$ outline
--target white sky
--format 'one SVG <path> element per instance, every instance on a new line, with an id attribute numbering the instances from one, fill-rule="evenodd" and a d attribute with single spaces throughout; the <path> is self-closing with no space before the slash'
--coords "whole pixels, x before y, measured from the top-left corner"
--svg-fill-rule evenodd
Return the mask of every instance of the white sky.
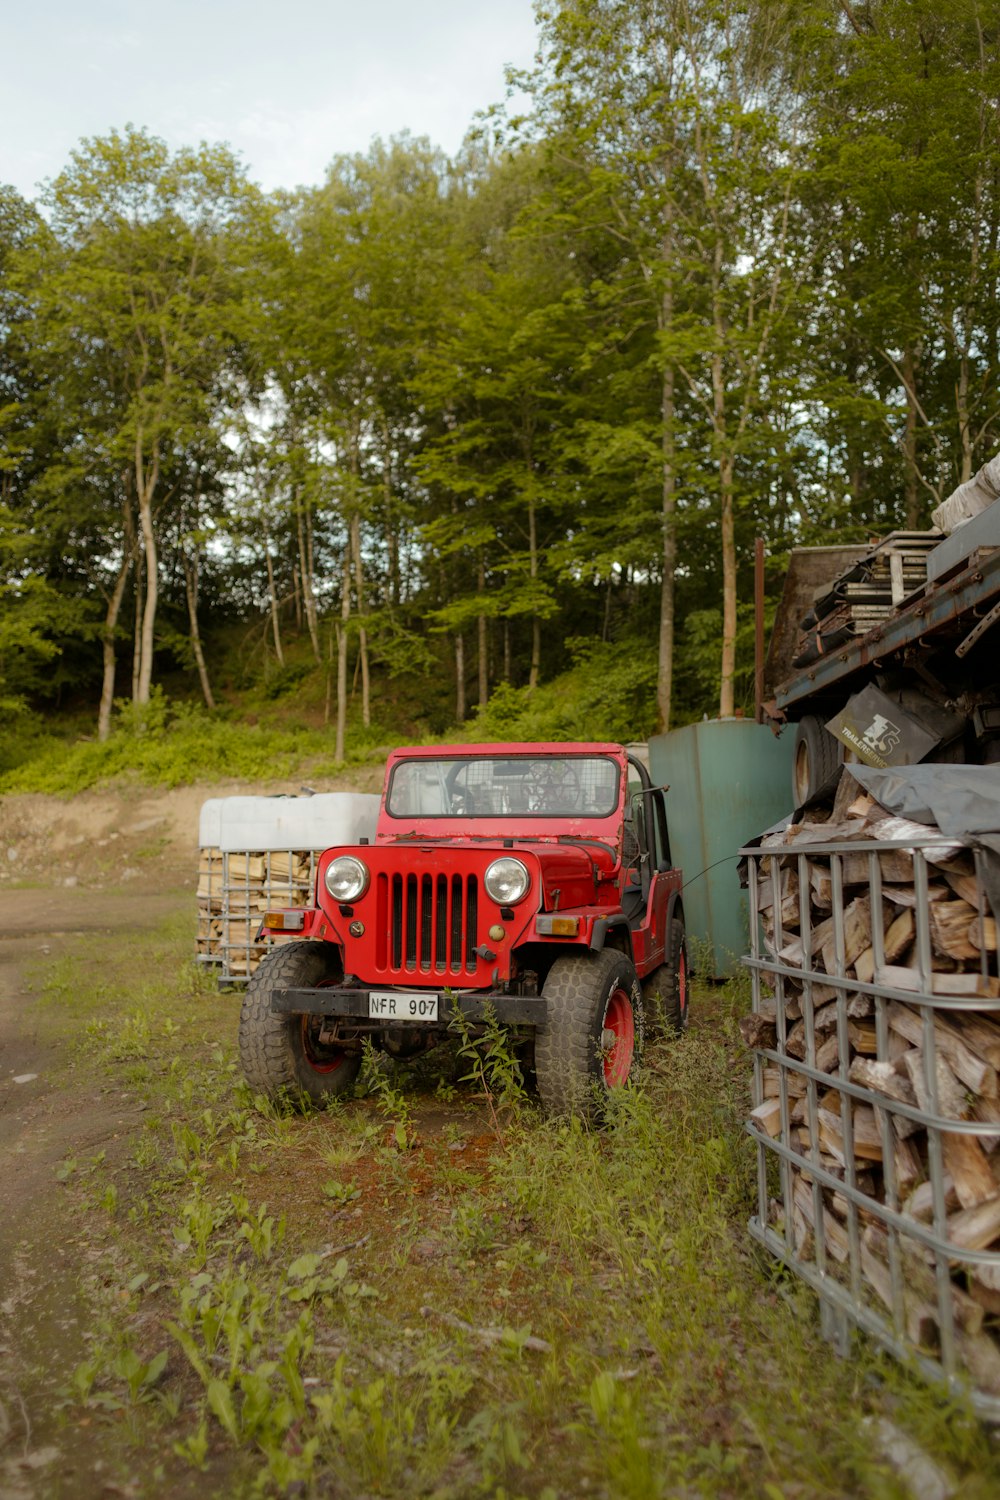
<path id="1" fill-rule="evenodd" d="M 334 154 L 366 150 L 373 136 L 388 137 L 407 128 L 455 154 L 476 111 L 503 98 L 503 65 L 528 66 L 534 56 L 536 35 L 531 0 L 311 0 L 116 0 L 42 0 L 37 6 L 7 4 L 2 11 L 3 84 L 0 88 L 0 179 L 33 198 L 41 181 L 58 173 L 82 136 L 102 135 L 131 121 L 176 146 L 227 140 L 242 156 L 255 180 L 267 189 L 319 182 Z"/>

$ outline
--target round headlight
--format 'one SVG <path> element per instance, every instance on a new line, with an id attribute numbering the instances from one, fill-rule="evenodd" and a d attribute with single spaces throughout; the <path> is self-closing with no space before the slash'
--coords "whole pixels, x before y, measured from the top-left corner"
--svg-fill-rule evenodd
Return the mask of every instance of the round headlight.
<path id="1" fill-rule="evenodd" d="M 350 903 L 360 898 L 368 888 L 369 880 L 369 870 L 361 860 L 353 856 L 345 855 L 334 858 L 326 868 L 324 879 L 329 894 L 339 903 Z"/>
<path id="2" fill-rule="evenodd" d="M 529 889 L 530 879 L 527 868 L 520 860 L 510 857 L 504 857 L 494 861 L 488 868 L 484 877 L 484 884 L 488 895 L 499 905 L 513 905 L 522 899 Z"/>

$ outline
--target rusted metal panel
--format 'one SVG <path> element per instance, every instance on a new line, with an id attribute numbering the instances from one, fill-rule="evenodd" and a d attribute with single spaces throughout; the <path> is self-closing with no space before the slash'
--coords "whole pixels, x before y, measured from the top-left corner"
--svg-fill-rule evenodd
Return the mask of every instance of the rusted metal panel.
<path id="1" fill-rule="evenodd" d="M 813 604 L 817 590 L 830 583 L 846 568 L 863 557 L 871 550 L 868 544 L 791 549 L 783 591 L 772 628 L 763 674 L 761 700 L 772 698 L 791 672 L 800 632 L 800 621 Z"/>
<path id="2" fill-rule="evenodd" d="M 874 628 L 863 637 L 845 644 L 828 657 L 821 659 L 777 688 L 775 698 L 777 709 L 784 711 L 841 684 L 846 692 L 851 677 L 875 665 L 885 665 L 893 659 L 902 660 L 912 647 L 947 645 L 950 628 L 964 619 L 966 624 L 956 633 L 961 634 L 971 621 L 971 612 L 993 603 L 1000 590 L 1000 550 L 984 558 L 974 557 L 969 568 L 944 585 L 929 589 L 907 608 Z"/>

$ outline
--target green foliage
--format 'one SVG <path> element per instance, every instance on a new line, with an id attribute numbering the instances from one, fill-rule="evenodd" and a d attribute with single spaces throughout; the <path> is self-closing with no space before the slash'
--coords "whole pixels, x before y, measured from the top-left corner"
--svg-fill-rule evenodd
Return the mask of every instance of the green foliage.
<path id="1" fill-rule="evenodd" d="M 83 142 L 44 192 L 44 215 L 6 188 L 0 200 L 0 774 L 16 767 L 27 728 L 10 723 L 13 710 L 56 702 L 95 708 L 114 651 L 120 685 L 133 665 L 138 700 L 174 666 L 192 680 L 202 648 L 209 682 L 277 715 L 306 701 L 313 721 L 333 722 L 341 758 L 415 723 L 437 736 L 479 709 L 474 732 L 496 736 L 642 738 L 666 712 L 666 660 L 672 660 L 673 723 L 746 703 L 753 646 L 745 622 L 756 534 L 779 562 L 789 549 L 913 525 L 995 451 L 1000 438 L 1000 223 L 997 29 L 989 6 L 768 0 L 566 0 L 539 6 L 536 63 L 517 80 L 529 105 L 518 119 L 491 110 L 454 162 L 408 135 L 335 160 L 318 188 L 263 196 L 224 146 L 177 149 L 134 127 Z M 204 762 L 254 774 L 269 752 L 203 724 Z M 120 743 L 67 769 L 66 787 L 128 769 Z M 169 780 L 183 773 L 144 752 L 138 774 Z M 40 780 L 64 784 L 44 746 Z"/>
<path id="2" fill-rule="evenodd" d="M 502 682 L 494 689 L 484 709 L 478 709 L 469 734 L 481 740 L 566 740 L 627 742 L 646 737 L 655 727 L 656 658 L 653 647 L 641 642 L 592 643 L 577 639 L 564 643 L 574 665 L 534 690 Z"/>
<path id="3" fill-rule="evenodd" d="M 122 702 L 113 731 L 107 742 L 81 741 L 69 745 L 50 738 L 34 742 L 27 733 L 8 739 L 5 749 L 9 768 L 0 778 L 0 791 L 19 792 L 36 791 L 68 796 L 102 783 L 132 780 L 153 785 L 178 786 L 201 780 L 240 778 L 263 781 L 305 774 L 324 775 L 336 770 L 329 733 L 300 726 L 266 727 L 211 715 L 196 705 L 171 702 L 157 689 L 147 705 Z M 348 748 L 348 762 L 364 762 L 379 745 L 383 733 L 377 728 L 352 735 Z"/>

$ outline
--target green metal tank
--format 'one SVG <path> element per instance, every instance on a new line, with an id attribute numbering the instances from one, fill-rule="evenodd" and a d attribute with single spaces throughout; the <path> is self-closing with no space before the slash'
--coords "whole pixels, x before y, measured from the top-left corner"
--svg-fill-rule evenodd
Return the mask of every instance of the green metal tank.
<path id="1" fill-rule="evenodd" d="M 672 860 L 684 873 L 683 905 L 692 960 L 702 977 L 726 978 L 738 972 L 739 958 L 748 948 L 748 917 L 746 899 L 737 879 L 738 849 L 765 829 L 793 811 L 791 781 L 794 735 L 787 731 L 777 739 L 768 728 L 745 718 L 700 721 L 649 740 L 649 767 L 653 783 L 670 787 L 666 799 Z"/>

